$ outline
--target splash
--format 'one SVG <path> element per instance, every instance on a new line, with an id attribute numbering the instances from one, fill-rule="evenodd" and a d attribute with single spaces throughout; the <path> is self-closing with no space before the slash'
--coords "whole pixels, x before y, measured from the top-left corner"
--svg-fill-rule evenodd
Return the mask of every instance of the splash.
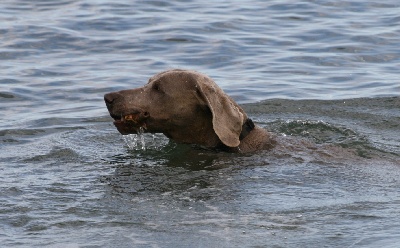
<path id="1" fill-rule="evenodd" d="M 144 130 L 141 126 L 136 134 L 122 135 L 124 136 L 122 136 L 125 143 L 130 149 L 135 150 L 146 150 L 146 144 L 144 136 Z"/>
<path id="2" fill-rule="evenodd" d="M 130 150 L 134 150 L 138 151 L 139 150 L 143 151 L 150 150 L 160 150 L 164 148 L 169 143 L 169 139 L 167 138 L 162 134 L 156 134 L 144 133 L 144 129 L 141 127 L 136 134 L 123 135 L 122 137 L 126 145 Z"/>

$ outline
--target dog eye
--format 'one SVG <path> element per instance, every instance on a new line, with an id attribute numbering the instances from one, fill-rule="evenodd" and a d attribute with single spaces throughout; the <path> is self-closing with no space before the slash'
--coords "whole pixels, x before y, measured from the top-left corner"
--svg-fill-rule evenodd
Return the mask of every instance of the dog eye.
<path id="1" fill-rule="evenodd" d="M 154 83 L 152 87 L 152 89 L 158 92 L 163 92 L 163 90 L 161 88 L 159 83 Z"/>

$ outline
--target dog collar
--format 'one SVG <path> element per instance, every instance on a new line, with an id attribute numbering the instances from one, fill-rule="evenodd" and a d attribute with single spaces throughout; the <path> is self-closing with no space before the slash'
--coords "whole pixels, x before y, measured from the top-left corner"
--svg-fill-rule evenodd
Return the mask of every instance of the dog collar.
<path id="1" fill-rule="evenodd" d="M 251 119 L 249 118 L 247 118 L 247 119 L 244 124 L 243 123 L 241 134 L 240 132 L 239 140 L 243 140 L 255 127 L 255 125 Z"/>

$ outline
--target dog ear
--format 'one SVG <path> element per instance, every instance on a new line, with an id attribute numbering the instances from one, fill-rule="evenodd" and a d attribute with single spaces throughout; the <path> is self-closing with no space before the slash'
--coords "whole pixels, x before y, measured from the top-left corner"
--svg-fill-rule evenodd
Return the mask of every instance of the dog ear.
<path id="1" fill-rule="evenodd" d="M 196 84 L 198 91 L 203 98 L 210 109 L 212 113 L 212 120 L 213 128 L 215 132 L 221 141 L 227 146 L 231 147 L 235 147 L 239 146 L 240 142 L 239 137 L 242 130 L 242 126 L 246 117 L 243 110 L 227 95 L 223 91 L 218 85 L 209 78 L 203 75 L 195 81 L 198 83 Z"/>

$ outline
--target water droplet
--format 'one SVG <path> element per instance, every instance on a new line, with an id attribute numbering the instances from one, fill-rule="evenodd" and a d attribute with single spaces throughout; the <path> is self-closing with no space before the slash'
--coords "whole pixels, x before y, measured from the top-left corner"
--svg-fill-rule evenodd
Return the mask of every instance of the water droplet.
<path id="1" fill-rule="evenodd" d="M 124 136 L 122 136 L 125 143 L 129 148 L 129 149 L 136 150 L 140 149 L 141 150 L 146 150 L 146 145 L 144 135 L 144 130 L 141 126 L 136 134 L 122 135 Z"/>

